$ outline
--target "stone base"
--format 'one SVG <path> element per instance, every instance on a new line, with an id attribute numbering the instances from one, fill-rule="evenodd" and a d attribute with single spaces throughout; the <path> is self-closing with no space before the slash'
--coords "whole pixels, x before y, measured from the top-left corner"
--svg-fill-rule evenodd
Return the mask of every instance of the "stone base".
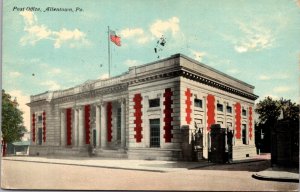
<path id="1" fill-rule="evenodd" d="M 180 149 L 164 149 L 146 148 L 130 148 L 127 153 L 129 159 L 134 159 L 153 160 L 172 160 L 170 161 L 182 160 L 182 154 Z"/>
<path id="2" fill-rule="evenodd" d="M 115 150 L 105 149 L 96 149 L 95 152 L 95 156 L 99 157 L 110 158 L 117 158 L 126 159 L 128 158 L 126 150 L 122 149 Z"/>
<path id="3" fill-rule="evenodd" d="M 233 160 L 243 160 L 254 157 L 255 155 L 256 157 L 256 149 L 255 145 L 242 145 L 240 146 L 233 146 Z"/>
<path id="4" fill-rule="evenodd" d="M 69 157 L 67 156 L 74 157 L 86 157 L 93 156 L 109 158 L 127 158 L 127 154 L 125 149 L 119 149 L 115 150 L 109 149 L 102 149 L 98 148 L 92 149 L 87 148 L 90 146 L 86 145 L 88 146 L 76 147 L 69 147 L 49 146 L 30 146 L 29 153 L 30 156 L 60 156 Z"/>

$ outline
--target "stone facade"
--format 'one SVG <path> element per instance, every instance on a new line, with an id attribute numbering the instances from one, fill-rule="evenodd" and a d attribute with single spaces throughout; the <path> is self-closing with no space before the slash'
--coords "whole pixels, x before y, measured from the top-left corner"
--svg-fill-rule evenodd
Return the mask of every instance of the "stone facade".
<path id="1" fill-rule="evenodd" d="M 222 128 L 227 128 L 234 130 L 233 153 L 233 159 L 242 159 L 255 154 L 253 105 L 257 97 L 253 92 L 254 87 L 187 57 L 181 54 L 177 54 L 168 58 L 144 65 L 132 67 L 124 74 L 104 80 L 88 81 L 81 85 L 69 89 L 43 93 L 38 95 L 31 96 L 30 107 L 32 121 L 31 126 L 32 133 L 30 151 L 30 155 L 62 155 L 85 156 L 93 151 L 93 155 L 108 157 L 125 157 L 133 159 L 190 160 L 191 145 L 193 133 L 198 128 L 203 129 L 203 157 L 207 159 L 209 146 L 208 136 L 211 124 L 220 124 Z"/>

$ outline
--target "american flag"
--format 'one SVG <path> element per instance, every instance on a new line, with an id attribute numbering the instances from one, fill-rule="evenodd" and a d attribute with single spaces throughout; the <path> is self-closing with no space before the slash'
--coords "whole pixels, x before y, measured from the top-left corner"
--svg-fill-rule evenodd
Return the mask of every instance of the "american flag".
<path id="1" fill-rule="evenodd" d="M 121 37 L 117 36 L 115 32 L 115 31 L 110 30 L 110 40 L 116 44 L 117 46 L 121 46 Z"/>

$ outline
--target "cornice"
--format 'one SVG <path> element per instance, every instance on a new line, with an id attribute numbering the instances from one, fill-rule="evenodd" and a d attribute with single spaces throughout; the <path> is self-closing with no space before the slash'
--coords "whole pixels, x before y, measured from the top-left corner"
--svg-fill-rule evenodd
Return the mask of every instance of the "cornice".
<path id="1" fill-rule="evenodd" d="M 57 98 L 53 99 L 53 102 L 56 103 L 64 102 L 69 101 L 84 99 L 89 98 L 101 97 L 104 95 L 118 93 L 129 90 L 128 89 L 128 87 L 126 83 L 121 84 L 115 85 L 108 87 L 102 88 L 94 90 L 92 90 L 74 95 L 62 97 L 63 98 Z"/>
<path id="2" fill-rule="evenodd" d="M 258 97 L 257 95 L 244 91 L 238 88 L 219 81 L 210 77 L 203 75 L 198 74 L 191 72 L 186 69 L 182 68 L 181 68 L 174 71 L 170 71 L 162 73 L 156 74 L 147 75 L 140 77 L 138 77 L 129 81 L 129 86 L 133 86 L 142 84 L 146 82 L 157 81 L 162 79 L 178 77 L 179 76 L 195 81 L 199 82 L 206 85 L 222 90 L 227 92 L 247 98 L 252 100 L 256 100 Z"/>
<path id="3" fill-rule="evenodd" d="M 212 78 L 205 77 L 185 70 L 182 70 L 181 76 L 201 83 L 218 89 L 243 97 L 253 100 L 255 100 L 259 97 L 257 95 L 247 92 L 232 86 L 225 83 L 219 82 L 215 80 Z"/>

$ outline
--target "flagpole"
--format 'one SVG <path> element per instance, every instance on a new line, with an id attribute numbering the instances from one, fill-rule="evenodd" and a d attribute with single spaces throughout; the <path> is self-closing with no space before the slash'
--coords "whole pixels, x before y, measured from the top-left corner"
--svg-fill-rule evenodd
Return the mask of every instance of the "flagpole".
<path id="1" fill-rule="evenodd" d="M 110 61 L 111 63 L 110 58 L 110 30 L 108 25 L 108 72 L 109 70 L 108 76 L 110 79 Z"/>

